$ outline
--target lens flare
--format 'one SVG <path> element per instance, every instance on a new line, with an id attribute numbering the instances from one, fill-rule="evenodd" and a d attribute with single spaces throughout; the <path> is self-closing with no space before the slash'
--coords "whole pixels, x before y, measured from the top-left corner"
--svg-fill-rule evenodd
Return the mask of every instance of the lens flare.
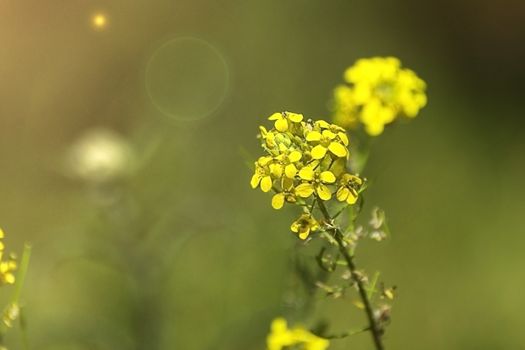
<path id="1" fill-rule="evenodd" d="M 108 20 L 106 15 L 102 13 L 97 13 L 92 16 L 91 20 L 93 28 L 97 30 L 102 30 L 106 28 L 108 23 Z"/>

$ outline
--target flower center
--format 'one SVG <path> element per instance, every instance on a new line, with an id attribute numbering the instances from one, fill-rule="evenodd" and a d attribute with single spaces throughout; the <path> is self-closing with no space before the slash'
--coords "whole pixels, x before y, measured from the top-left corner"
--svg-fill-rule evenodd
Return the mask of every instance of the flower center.
<path id="1" fill-rule="evenodd" d="M 383 81 L 376 86 L 374 90 L 374 94 L 382 100 L 387 102 L 391 102 L 394 98 L 394 86 L 393 82 L 389 81 Z"/>

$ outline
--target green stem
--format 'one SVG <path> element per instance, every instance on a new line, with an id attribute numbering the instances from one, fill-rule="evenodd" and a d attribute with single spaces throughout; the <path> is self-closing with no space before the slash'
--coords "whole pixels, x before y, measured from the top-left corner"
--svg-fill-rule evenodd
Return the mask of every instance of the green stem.
<path id="1" fill-rule="evenodd" d="M 374 317 L 374 312 L 367 291 L 363 282 L 357 271 L 357 268 L 354 262 L 354 256 L 349 253 L 344 244 L 342 231 L 337 227 L 333 227 L 334 237 L 338 245 L 340 253 L 343 255 L 347 266 L 352 276 L 352 280 L 356 283 L 360 297 L 365 309 L 369 324 L 369 329 L 371 333 L 376 350 L 385 350 L 382 341 L 382 330 L 377 321 L 376 317 Z M 322 201 L 318 200 L 319 207 L 326 221 L 332 224 L 332 219 L 326 207 Z"/>

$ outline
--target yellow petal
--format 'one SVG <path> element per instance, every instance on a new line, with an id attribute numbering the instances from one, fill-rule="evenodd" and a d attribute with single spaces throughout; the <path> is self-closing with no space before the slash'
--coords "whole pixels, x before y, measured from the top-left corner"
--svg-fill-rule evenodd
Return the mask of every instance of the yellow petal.
<path id="1" fill-rule="evenodd" d="M 4 275 L 4 279 L 7 284 L 14 284 L 15 280 L 15 276 L 13 274 L 9 273 L 8 273 Z"/>
<path id="2" fill-rule="evenodd" d="M 257 188 L 261 180 L 261 176 L 257 173 L 252 176 L 250 184 L 253 189 Z"/>
<path id="3" fill-rule="evenodd" d="M 355 196 L 353 192 L 349 190 L 349 194 L 346 201 L 347 201 L 348 204 L 355 204 L 357 200 L 357 196 Z"/>
<path id="4" fill-rule="evenodd" d="M 282 176 L 283 169 L 282 165 L 278 164 L 270 164 L 269 169 L 270 169 L 270 173 L 275 177 L 278 178 Z"/>
<path id="5" fill-rule="evenodd" d="M 323 120 L 320 120 L 316 121 L 316 124 L 322 128 L 326 128 L 324 129 L 330 128 L 330 124 L 327 122 Z"/>
<path id="6" fill-rule="evenodd" d="M 299 233 L 299 238 L 303 240 L 307 239 L 310 233 L 310 229 L 308 228 L 303 228 Z"/>
<path id="7" fill-rule="evenodd" d="M 345 157 L 347 154 L 347 148 L 341 144 L 337 142 L 331 142 L 328 148 L 332 153 L 338 157 Z"/>
<path id="8" fill-rule="evenodd" d="M 272 159 L 272 157 L 267 156 L 263 156 L 258 159 L 258 164 L 262 166 L 264 166 L 269 163 Z"/>
<path id="9" fill-rule="evenodd" d="M 297 173 L 297 169 L 294 164 L 290 164 L 286 166 L 285 170 L 285 174 L 289 179 L 294 178 Z"/>
<path id="10" fill-rule="evenodd" d="M 279 119 L 275 121 L 275 127 L 278 131 L 283 132 L 287 131 L 288 129 L 288 124 L 287 120 L 283 118 L 284 119 Z"/>
<path id="11" fill-rule="evenodd" d="M 322 133 L 322 135 L 323 137 L 328 139 L 331 140 L 335 138 L 336 136 L 336 134 L 335 134 L 329 130 L 324 130 Z"/>
<path id="12" fill-rule="evenodd" d="M 303 198 L 307 198 L 309 197 L 313 194 L 314 190 L 314 188 L 312 184 L 308 183 L 302 183 L 295 188 L 295 193 L 299 196 Z"/>
<path id="13" fill-rule="evenodd" d="M 299 177 L 304 180 L 310 181 L 313 179 L 314 175 L 314 170 L 310 167 L 303 167 L 299 172 Z"/>
<path id="14" fill-rule="evenodd" d="M 346 201 L 350 193 L 350 191 L 348 188 L 344 187 L 340 187 L 337 191 L 336 196 L 339 201 Z"/>
<path id="15" fill-rule="evenodd" d="M 333 183 L 336 181 L 336 177 L 335 176 L 332 172 L 328 171 L 325 171 L 320 174 L 320 179 L 325 183 Z"/>
<path id="16" fill-rule="evenodd" d="M 381 134 L 383 132 L 384 128 L 384 124 L 380 122 L 376 122 L 378 123 L 374 123 L 366 124 L 365 127 L 366 132 L 371 136 L 377 136 Z"/>
<path id="17" fill-rule="evenodd" d="M 298 123 L 302 121 L 303 119 L 303 115 L 301 114 L 289 112 L 286 112 L 288 118 L 293 122 Z"/>
<path id="18" fill-rule="evenodd" d="M 285 200 L 285 195 L 282 193 L 277 193 L 279 194 L 275 194 L 272 198 L 272 207 L 275 209 L 280 209 L 283 207 Z"/>
<path id="19" fill-rule="evenodd" d="M 282 113 L 274 113 L 267 119 L 270 120 L 278 120 L 283 118 Z"/>
<path id="20" fill-rule="evenodd" d="M 270 176 L 266 176 L 262 178 L 260 185 L 263 192 L 268 192 L 271 190 L 272 186 L 272 180 Z"/>
<path id="21" fill-rule="evenodd" d="M 275 319 L 274 319 L 271 324 L 271 328 L 272 332 L 282 332 L 287 330 L 287 322 L 284 318 L 280 317 Z"/>
<path id="22" fill-rule="evenodd" d="M 313 159 L 322 159 L 325 155 L 327 150 L 324 146 L 320 145 L 317 145 L 312 149 L 311 154 Z"/>
<path id="23" fill-rule="evenodd" d="M 314 141 L 320 141 L 322 134 L 316 131 L 312 131 L 308 133 L 306 137 L 306 140 L 311 142 Z"/>
<path id="24" fill-rule="evenodd" d="M 347 146 L 349 145 L 349 140 L 347 134 L 343 132 L 339 132 L 338 135 L 340 139 L 346 147 Z"/>
<path id="25" fill-rule="evenodd" d="M 302 156 L 301 152 L 297 151 L 292 151 L 288 156 L 289 161 L 291 162 L 295 162 L 299 161 L 302 157 Z"/>
<path id="26" fill-rule="evenodd" d="M 300 225 L 296 222 L 293 222 L 290 227 L 291 231 L 297 233 L 299 230 Z"/>
<path id="27" fill-rule="evenodd" d="M 321 184 L 316 187 L 316 192 L 320 199 L 326 201 L 331 199 L 332 194 L 330 190 L 326 185 L 322 184 Z"/>

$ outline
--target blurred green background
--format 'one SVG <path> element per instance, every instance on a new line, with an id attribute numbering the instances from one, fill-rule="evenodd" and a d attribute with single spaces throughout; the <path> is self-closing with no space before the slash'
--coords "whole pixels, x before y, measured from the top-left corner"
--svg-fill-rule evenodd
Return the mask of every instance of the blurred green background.
<path id="1" fill-rule="evenodd" d="M 33 243 L 34 252 L 24 294 L 32 349 L 262 349 L 271 319 L 279 315 L 300 319 L 295 291 L 298 284 L 291 257 L 309 253 L 288 230 L 295 210 L 273 211 L 269 197 L 249 188 L 250 173 L 244 157 L 258 154 L 257 128 L 273 111 L 299 111 L 312 118 L 328 118 L 328 100 L 344 69 L 360 57 L 394 55 L 428 82 L 429 104 L 412 123 L 391 127 L 377 140 L 365 175 L 375 182 L 366 195 L 368 206 L 378 205 L 386 210 L 393 235 L 385 244 L 367 244 L 358 252 L 358 262 L 369 271 L 381 270 L 385 282 L 400 287 L 385 341 L 388 349 L 525 349 L 524 246 L 525 177 L 523 99 L 525 72 L 525 1 L 413 1 L 266 1 L 200 0 L 26 1 L 0 0 L 0 224 L 6 232 L 8 249 L 20 252 L 25 241 Z M 319 293 L 314 313 L 301 319 L 310 326 L 317 316 L 330 320 L 336 329 L 359 328 L 365 321 L 349 300 L 326 300 Z M 330 349 L 372 349 L 368 334 L 334 342 Z M 17 330 L 9 334 L 10 349 L 21 349 Z"/>

